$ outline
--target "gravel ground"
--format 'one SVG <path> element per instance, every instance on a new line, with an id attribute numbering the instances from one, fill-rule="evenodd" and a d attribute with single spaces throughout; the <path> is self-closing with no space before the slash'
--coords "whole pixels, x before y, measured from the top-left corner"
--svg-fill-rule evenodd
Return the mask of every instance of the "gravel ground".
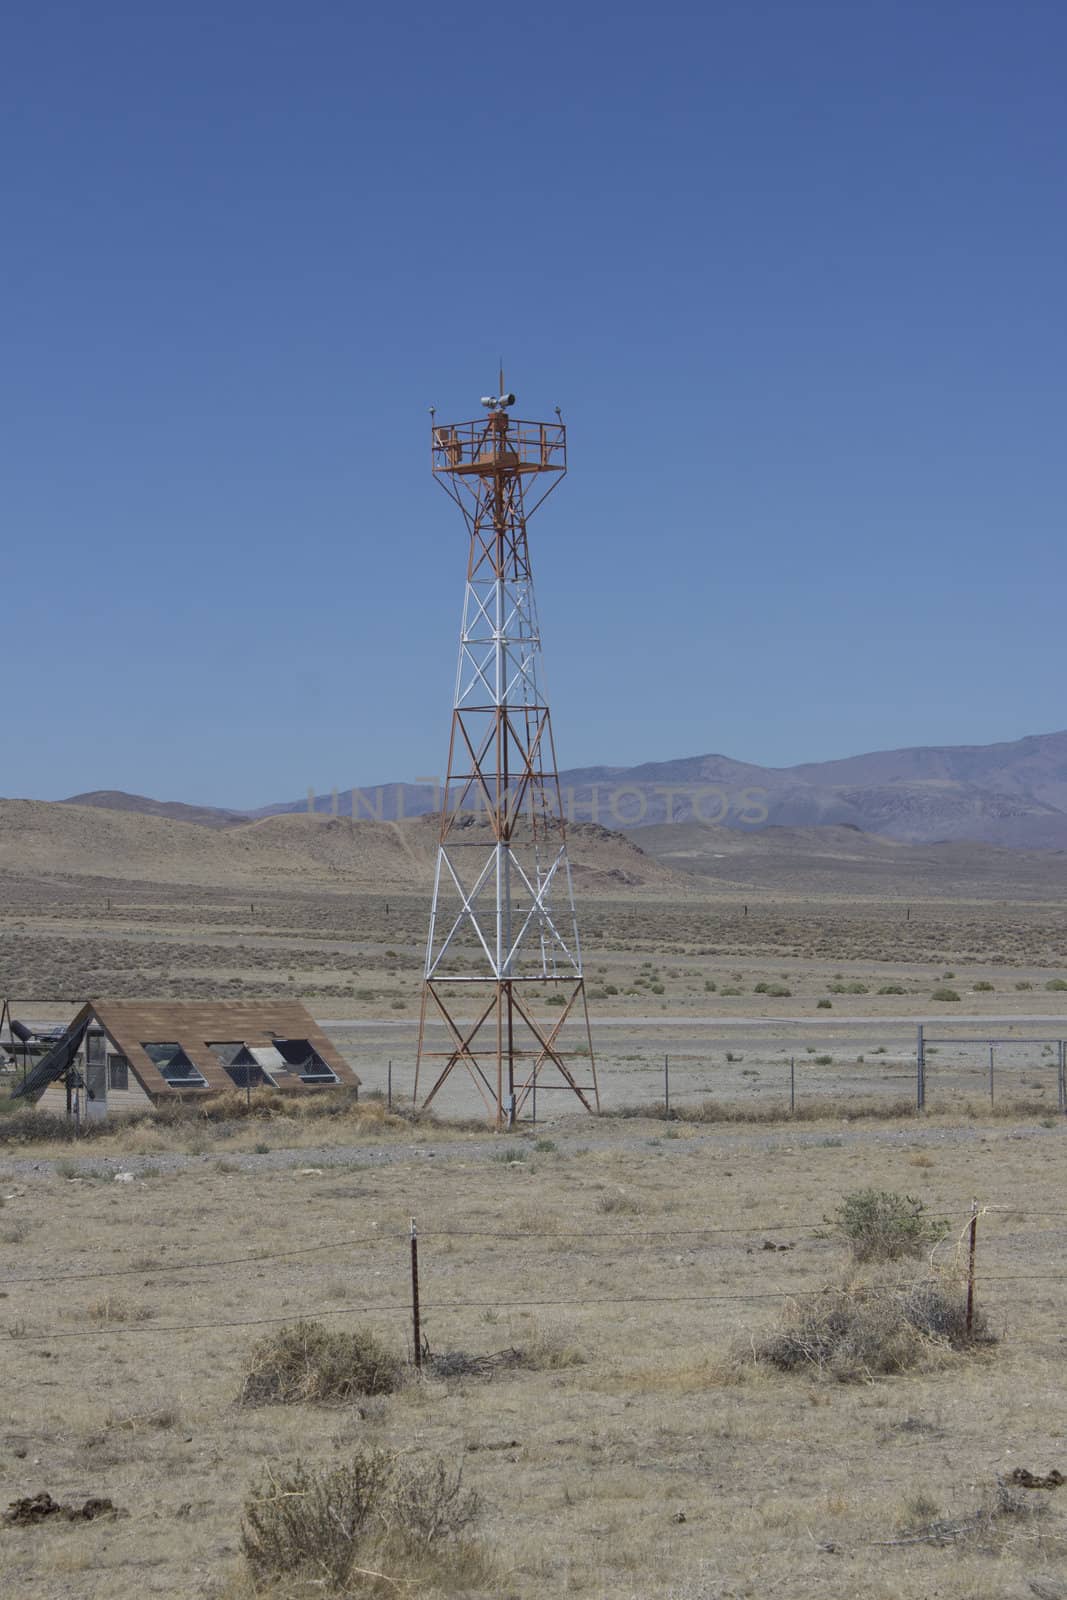
<path id="1" fill-rule="evenodd" d="M 137 1175 L 214 1169 L 221 1159 L 249 1173 L 311 1168 L 380 1167 L 431 1160 L 464 1164 L 498 1159 L 506 1145 L 501 1139 L 479 1134 L 457 1134 L 446 1139 L 271 1149 L 262 1153 L 219 1148 L 203 1154 L 171 1151 L 126 1155 L 81 1155 L 67 1146 L 53 1156 L 0 1157 L 4 1180 L 53 1176 L 58 1168 L 67 1177 L 72 1163 L 78 1168 L 74 1176 L 106 1177 L 125 1172 Z M 994 1134 L 1024 1141 L 1062 1138 L 1062 1130 L 1025 1122 L 1007 1131 L 1003 1122 L 941 1125 L 925 1123 L 879 1125 L 867 1122 L 793 1126 L 783 1123 L 765 1131 L 741 1124 L 708 1128 L 672 1123 L 670 1129 L 687 1151 L 706 1150 L 711 1154 L 742 1149 L 811 1148 L 833 1143 L 847 1146 L 868 1144 L 926 1149 L 984 1143 Z M 581 1122 L 565 1128 L 553 1125 L 552 1141 L 563 1153 L 596 1148 L 616 1152 L 642 1152 L 665 1131 L 662 1122 L 644 1118 Z M 515 1153 L 531 1151 L 534 1135 L 515 1135 Z M 232 1131 L 247 1130 L 247 1124 L 238 1123 Z"/>

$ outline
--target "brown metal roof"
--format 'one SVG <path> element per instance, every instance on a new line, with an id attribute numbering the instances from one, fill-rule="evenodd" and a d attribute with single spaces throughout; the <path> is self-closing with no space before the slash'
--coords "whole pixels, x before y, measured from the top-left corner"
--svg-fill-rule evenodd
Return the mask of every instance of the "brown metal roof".
<path id="1" fill-rule="evenodd" d="M 344 1086 L 357 1087 L 361 1081 L 301 1003 L 287 1001 L 257 1000 L 202 1002 L 138 1002 L 102 999 L 90 1002 L 91 1010 L 117 1048 L 127 1059 L 143 1087 L 152 1097 L 231 1091 L 235 1085 L 208 1044 L 239 1041 L 249 1046 L 269 1046 L 274 1038 L 307 1040 Z M 178 1043 L 206 1081 L 207 1088 L 177 1089 L 166 1080 L 142 1045 L 172 1041 Z M 310 1089 L 295 1073 L 283 1088 L 301 1092 Z"/>

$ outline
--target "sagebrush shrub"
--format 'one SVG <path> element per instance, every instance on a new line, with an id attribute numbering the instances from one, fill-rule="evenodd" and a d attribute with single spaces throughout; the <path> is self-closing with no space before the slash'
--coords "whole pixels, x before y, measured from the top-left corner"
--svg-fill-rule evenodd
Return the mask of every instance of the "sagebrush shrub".
<path id="1" fill-rule="evenodd" d="M 849 1242 L 854 1259 L 859 1262 L 888 1261 L 918 1255 L 944 1237 L 948 1229 L 947 1223 L 929 1218 L 923 1201 L 905 1194 L 870 1188 L 850 1193 L 827 1221 Z"/>
<path id="2" fill-rule="evenodd" d="M 433 1550 L 449 1541 L 453 1547 L 481 1511 L 479 1496 L 463 1487 L 462 1467 L 437 1456 L 427 1461 L 399 1461 L 381 1449 L 362 1448 L 342 1465 L 315 1470 L 299 1461 L 279 1473 L 268 1468 L 245 1501 L 241 1545 L 254 1580 L 268 1583 L 287 1576 L 306 1578 L 328 1593 L 378 1592 L 380 1579 L 394 1593 L 399 1585 L 376 1568 L 382 1559 L 394 1569 L 412 1556 L 420 1562 Z"/>
<path id="3" fill-rule="evenodd" d="M 259 1580 L 297 1573 L 311 1573 L 335 1592 L 345 1588 L 358 1551 L 372 1533 L 394 1471 L 391 1458 L 383 1451 L 361 1450 L 346 1464 L 316 1472 L 299 1461 L 277 1476 L 269 1469 L 245 1501 L 241 1547 L 254 1577 Z"/>
<path id="4" fill-rule="evenodd" d="M 397 1466 L 390 1484 L 387 1519 L 409 1542 L 424 1548 L 444 1539 L 452 1539 L 464 1532 L 475 1520 L 482 1508 L 477 1492 L 463 1489 L 462 1465 L 449 1465 L 442 1456 L 429 1461 Z"/>

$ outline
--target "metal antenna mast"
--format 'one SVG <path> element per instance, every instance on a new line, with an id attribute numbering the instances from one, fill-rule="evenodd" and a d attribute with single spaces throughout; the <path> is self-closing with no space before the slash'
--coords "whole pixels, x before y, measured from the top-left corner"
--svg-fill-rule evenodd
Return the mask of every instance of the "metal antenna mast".
<path id="1" fill-rule="evenodd" d="M 512 1125 L 538 1088 L 569 1089 L 590 1112 L 600 1109 L 558 774 L 541 663 L 541 645 L 527 541 L 526 521 L 566 473 L 566 431 L 563 423 L 522 422 L 509 415 L 515 396 L 503 392 L 481 399 L 487 415 L 473 422 L 431 426 L 432 471 L 463 513 L 470 537 L 466 588 L 421 1007 L 414 1094 L 418 1102 L 423 1071 L 432 1079 L 422 1104 L 429 1105 L 457 1065 L 468 1070 L 497 1129 Z M 428 1031 L 444 1028 L 445 1048 L 429 1048 Z M 537 1018 L 538 1006 L 554 1007 L 550 1021 Z M 576 1032 L 581 1033 L 576 1047 L 564 1041 Z"/>

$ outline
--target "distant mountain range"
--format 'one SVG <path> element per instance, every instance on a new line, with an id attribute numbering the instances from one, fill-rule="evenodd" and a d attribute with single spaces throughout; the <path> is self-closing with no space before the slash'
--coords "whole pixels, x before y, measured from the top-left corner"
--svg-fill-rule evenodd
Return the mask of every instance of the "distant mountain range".
<path id="1" fill-rule="evenodd" d="M 1018 848 L 1067 849 L 1067 732 L 1056 732 L 993 745 L 913 747 L 785 768 L 768 768 L 712 754 L 638 766 L 569 769 L 561 774 L 565 805 L 573 818 L 621 830 L 701 820 L 751 832 L 769 826 L 792 828 L 840 825 L 914 844 L 967 840 Z M 392 784 L 276 804 L 245 812 L 157 801 L 110 791 L 73 796 L 68 803 L 142 812 L 216 828 L 227 828 L 253 819 L 305 811 L 392 820 L 436 811 L 440 797 L 432 784 Z"/>

